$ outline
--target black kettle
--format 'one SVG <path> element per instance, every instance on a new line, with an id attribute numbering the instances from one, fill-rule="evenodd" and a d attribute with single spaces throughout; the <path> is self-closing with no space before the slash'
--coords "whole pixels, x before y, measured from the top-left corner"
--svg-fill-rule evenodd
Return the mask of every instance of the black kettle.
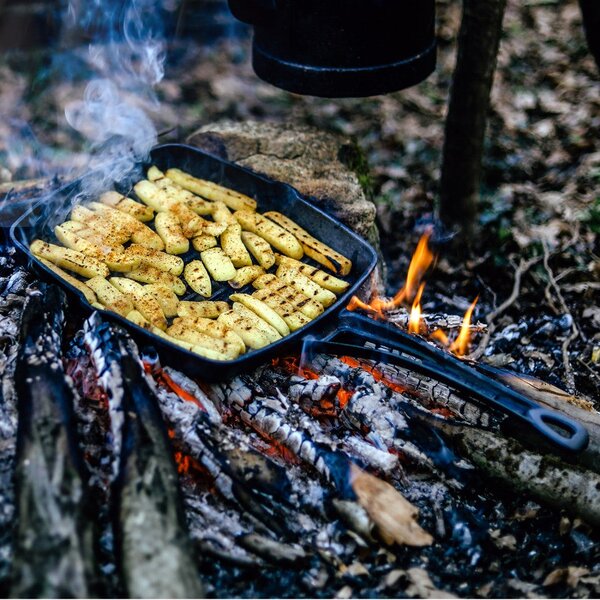
<path id="1" fill-rule="evenodd" d="M 266 81 L 286 90 L 301 94 L 328 97 L 359 97 L 382 94 L 409 87 L 425 79 L 435 69 L 436 55 L 435 28 L 435 0 L 229 0 L 230 9 L 237 19 L 254 25 L 253 64 L 256 74 Z"/>

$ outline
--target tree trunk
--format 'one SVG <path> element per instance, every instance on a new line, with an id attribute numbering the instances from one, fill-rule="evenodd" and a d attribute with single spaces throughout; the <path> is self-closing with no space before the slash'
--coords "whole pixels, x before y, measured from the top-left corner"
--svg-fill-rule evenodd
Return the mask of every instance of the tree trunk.
<path id="1" fill-rule="evenodd" d="M 496 65 L 496 61 L 506 0 L 463 0 L 463 16 L 459 35 L 457 60 L 454 74 L 446 123 L 441 173 L 439 216 L 446 225 L 453 228 L 460 224 L 464 232 L 472 228 L 477 212 L 477 204 L 480 188 L 482 155 L 492 81 Z"/>
<path id="2" fill-rule="evenodd" d="M 579 0 L 588 46 L 596 62 L 600 70 L 600 2 L 597 0 Z"/>

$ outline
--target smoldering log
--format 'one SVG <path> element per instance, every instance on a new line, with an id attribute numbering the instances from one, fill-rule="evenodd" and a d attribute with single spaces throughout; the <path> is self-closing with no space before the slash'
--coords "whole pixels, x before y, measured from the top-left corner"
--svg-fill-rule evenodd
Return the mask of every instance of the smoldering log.
<path id="1" fill-rule="evenodd" d="M 198 403 L 187 401 L 161 386 L 156 391 L 157 403 L 170 428 L 174 431 L 176 443 L 190 456 L 199 462 L 214 479 L 214 485 L 226 499 L 242 507 L 260 521 L 259 525 L 281 536 L 289 535 L 290 529 L 286 523 L 291 516 L 289 509 L 289 500 L 292 490 L 284 468 L 252 449 L 240 433 L 212 420 L 209 415 L 216 411 L 210 400 L 197 388 L 192 396 Z M 169 376 L 185 384 L 186 376 L 169 369 Z M 190 382 L 185 386 L 191 390 Z"/>
<path id="2" fill-rule="evenodd" d="M 185 598 L 202 596 L 202 587 L 193 559 L 193 549 L 187 531 L 174 460 L 166 431 L 149 382 L 146 378 L 136 347 L 124 331 L 104 323 L 96 313 L 86 323 L 85 339 L 92 350 L 97 369 L 116 369 L 120 376 L 122 384 L 109 392 L 113 394 L 121 394 L 122 419 L 119 473 L 114 485 L 114 505 L 117 559 L 127 593 L 131 597 L 149 598 L 162 597 Z"/>
<path id="3" fill-rule="evenodd" d="M 73 392 L 65 378 L 60 357 L 61 336 L 64 323 L 64 294 L 57 287 L 40 284 L 38 289 L 30 292 L 24 310 L 21 329 L 21 345 L 15 375 L 19 414 L 16 480 L 16 501 L 18 520 L 16 535 L 11 595 L 15 597 L 88 597 L 93 592 L 92 584 L 95 567 L 93 548 L 93 519 L 88 512 L 85 475 L 78 447 L 73 411 Z"/>
<path id="4" fill-rule="evenodd" d="M 264 397 L 262 389 L 254 383 L 252 377 L 240 376 L 226 384 L 217 384 L 210 387 L 209 395 L 219 405 L 235 412 L 244 423 L 253 428 L 261 435 L 282 445 L 321 475 L 322 479 L 334 489 L 338 500 L 355 502 L 356 509 L 366 512 L 384 542 L 420 546 L 432 544 L 432 537 L 417 524 L 418 511 L 391 485 L 364 471 L 349 457 L 338 449 L 338 445 L 317 422 L 311 419 L 297 407 L 289 403 L 281 393 L 276 397 Z"/>

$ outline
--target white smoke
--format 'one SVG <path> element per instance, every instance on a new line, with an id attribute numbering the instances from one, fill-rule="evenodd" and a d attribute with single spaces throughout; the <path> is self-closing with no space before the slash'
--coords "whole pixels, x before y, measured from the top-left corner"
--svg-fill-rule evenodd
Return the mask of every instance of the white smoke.
<path id="1" fill-rule="evenodd" d="M 147 158 L 150 150 L 157 142 L 157 129 L 146 111 L 160 108 L 155 87 L 164 77 L 165 41 L 162 15 L 163 1 L 156 0 L 70 0 L 66 20 L 67 26 L 91 36 L 87 60 L 94 74 L 85 89 L 83 98 L 70 101 L 65 108 L 66 121 L 90 143 L 90 168 L 98 171 L 90 183 L 99 191 L 128 174 L 137 163 Z"/>

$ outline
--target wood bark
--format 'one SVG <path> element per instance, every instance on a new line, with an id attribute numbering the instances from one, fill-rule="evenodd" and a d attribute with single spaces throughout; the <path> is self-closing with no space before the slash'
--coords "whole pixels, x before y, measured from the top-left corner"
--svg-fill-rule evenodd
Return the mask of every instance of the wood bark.
<path id="1" fill-rule="evenodd" d="M 458 42 L 458 52 L 451 90 L 446 126 L 441 171 L 441 184 L 439 208 L 439 217 L 448 226 L 454 228 L 460 225 L 465 233 L 472 229 L 477 210 L 477 203 L 480 191 L 483 148 L 490 98 L 490 92 L 494 75 L 506 0 L 463 0 L 463 13 Z"/>
<path id="2" fill-rule="evenodd" d="M 63 308 L 64 294 L 57 288 L 41 284 L 38 291 L 30 294 L 24 310 L 21 331 L 22 345 L 18 358 L 15 378 L 17 391 L 19 415 L 16 479 L 16 501 L 18 521 L 15 543 L 11 597 L 87 597 L 91 595 L 95 563 L 93 548 L 93 521 L 87 509 L 85 473 L 78 447 L 73 410 L 73 393 L 65 378 L 60 357 L 61 334 L 64 322 Z"/>
<path id="3" fill-rule="evenodd" d="M 579 0 L 588 46 L 596 62 L 600 70 L 600 3 L 596 0 Z"/>
<path id="4" fill-rule="evenodd" d="M 194 553 L 188 536 L 178 484 L 178 478 L 170 444 L 153 392 L 143 374 L 141 363 L 133 355 L 135 349 L 121 340 L 120 362 L 123 378 L 123 412 L 124 416 L 122 453 L 119 478 L 116 491 L 116 516 L 117 550 L 124 583 L 130 597 L 151 598 L 159 597 L 172 598 L 203 597 L 202 587 L 194 562 Z"/>

